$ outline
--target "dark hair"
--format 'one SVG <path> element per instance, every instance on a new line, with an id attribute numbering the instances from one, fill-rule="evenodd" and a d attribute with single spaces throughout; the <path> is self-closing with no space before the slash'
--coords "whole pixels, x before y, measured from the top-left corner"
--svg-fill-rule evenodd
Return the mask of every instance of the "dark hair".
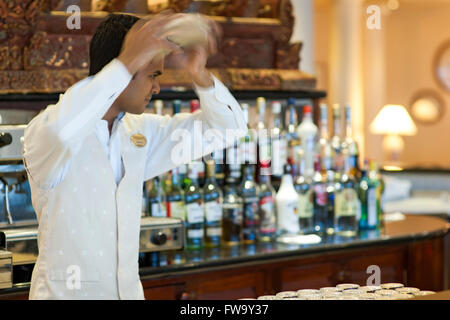
<path id="1" fill-rule="evenodd" d="M 91 40 L 89 54 L 90 59 L 89 76 L 94 75 L 115 58 L 119 56 L 125 36 L 131 28 L 140 18 L 126 14 L 109 14 L 107 18 L 99 24 Z"/>

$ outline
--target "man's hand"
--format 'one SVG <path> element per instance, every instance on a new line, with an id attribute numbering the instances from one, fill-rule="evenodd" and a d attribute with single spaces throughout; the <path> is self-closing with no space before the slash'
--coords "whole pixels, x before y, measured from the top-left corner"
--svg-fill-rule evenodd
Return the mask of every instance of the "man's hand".
<path id="1" fill-rule="evenodd" d="M 217 51 L 217 44 L 218 40 L 221 35 L 221 31 L 218 25 L 211 19 L 203 17 L 210 26 L 207 36 L 207 41 L 205 41 L 204 45 L 197 45 L 193 47 L 186 48 L 182 51 L 178 51 L 172 55 L 172 61 L 175 63 L 176 67 L 185 69 L 186 71 L 192 79 L 194 83 L 200 87 L 211 87 L 214 83 L 212 78 L 209 72 L 206 68 L 208 57 L 214 55 Z"/>
<path id="2" fill-rule="evenodd" d="M 164 26 L 169 22 L 177 18 L 177 16 L 169 13 L 163 13 L 149 20 L 144 18 L 136 22 L 126 35 L 121 52 L 118 58 L 127 68 L 132 76 L 133 75 L 153 59 L 162 57 L 173 52 L 175 53 L 181 50 L 177 45 L 163 38 L 162 37 Z"/>

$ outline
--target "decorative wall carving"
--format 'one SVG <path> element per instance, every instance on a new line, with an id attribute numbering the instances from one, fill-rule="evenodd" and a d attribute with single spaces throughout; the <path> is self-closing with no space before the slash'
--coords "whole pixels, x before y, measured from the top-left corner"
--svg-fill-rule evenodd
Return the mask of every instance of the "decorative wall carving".
<path id="1" fill-rule="evenodd" d="M 54 9 L 64 10 L 66 0 L 0 0 L 0 93 L 39 92 L 61 92 L 87 75 L 88 65 L 89 42 L 96 27 L 107 14 L 106 12 L 82 13 L 82 28 L 78 30 L 69 30 L 66 26 L 66 16 L 64 12 L 53 12 Z M 193 11 L 194 5 L 215 6 L 216 13 L 229 18 L 217 17 L 213 18 L 222 26 L 224 33 L 223 38 L 219 46 L 219 53 L 208 61 L 208 66 L 225 82 L 235 90 L 255 89 L 280 90 L 296 90 L 314 87 L 315 79 L 298 71 L 301 43 L 289 44 L 294 22 L 290 0 L 225 0 L 213 5 L 211 1 L 175 0 L 168 0 L 169 7 L 175 11 Z M 178 70 L 171 71 L 170 58 L 166 64 L 166 76 L 161 79 L 161 87 L 168 88 L 173 85 L 190 85 L 190 78 L 184 78 Z M 97 0 L 91 3 L 96 9 L 106 11 L 120 11 L 124 6 L 131 7 L 131 1 L 146 1 L 139 0 Z M 89 0 L 79 0 L 80 5 L 89 6 Z M 267 18 L 253 18 L 260 15 Z M 239 15 L 248 18 L 235 18 Z M 222 11 L 217 11 L 221 5 Z"/>

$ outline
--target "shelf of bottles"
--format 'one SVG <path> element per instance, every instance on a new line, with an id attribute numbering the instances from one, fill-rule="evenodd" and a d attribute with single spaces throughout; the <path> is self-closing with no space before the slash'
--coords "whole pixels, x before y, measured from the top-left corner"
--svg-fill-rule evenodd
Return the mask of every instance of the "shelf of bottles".
<path id="1" fill-rule="evenodd" d="M 145 183 L 144 188 L 143 214 L 156 217 L 175 217 L 183 220 L 185 227 L 185 250 L 275 241 L 281 237 L 316 234 L 320 237 L 334 235 L 351 238 L 357 236 L 361 230 L 380 228 L 383 222 L 381 207 L 381 197 L 384 185 L 376 163 L 365 159 L 360 168 L 358 145 L 352 136 L 351 107 L 335 104 L 330 108 L 323 103 L 319 107 L 320 118 L 317 125 L 312 118 L 312 108 L 311 104 L 299 105 L 298 100 L 292 98 L 282 101 L 271 101 L 269 105 L 265 98 L 258 97 L 254 106 L 240 101 L 249 129 L 247 135 L 224 150 L 218 150 L 205 160 L 201 159 L 178 167 Z M 180 99 L 169 102 L 172 108 L 172 114 L 180 113 L 183 103 Z M 156 100 L 153 107 L 156 113 L 162 114 L 164 107 L 163 100 Z M 198 99 L 189 102 L 190 112 L 195 112 L 199 107 Z M 255 114 L 254 123 L 249 123 L 249 113 Z M 332 120 L 333 128 L 329 124 Z"/>

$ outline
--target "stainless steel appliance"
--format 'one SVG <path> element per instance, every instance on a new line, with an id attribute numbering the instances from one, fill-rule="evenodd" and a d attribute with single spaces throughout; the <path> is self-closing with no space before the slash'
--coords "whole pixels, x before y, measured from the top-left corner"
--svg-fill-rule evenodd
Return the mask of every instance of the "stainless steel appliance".
<path id="1" fill-rule="evenodd" d="M 12 287 L 13 278 L 12 277 L 12 256 L 11 252 L 0 250 L 0 289 L 8 288 Z"/>
<path id="2" fill-rule="evenodd" d="M 140 245 L 140 252 L 152 252 L 161 251 L 182 249 L 184 245 L 184 227 L 182 221 L 179 219 L 171 218 L 149 217 L 142 217 L 141 220 Z"/>

